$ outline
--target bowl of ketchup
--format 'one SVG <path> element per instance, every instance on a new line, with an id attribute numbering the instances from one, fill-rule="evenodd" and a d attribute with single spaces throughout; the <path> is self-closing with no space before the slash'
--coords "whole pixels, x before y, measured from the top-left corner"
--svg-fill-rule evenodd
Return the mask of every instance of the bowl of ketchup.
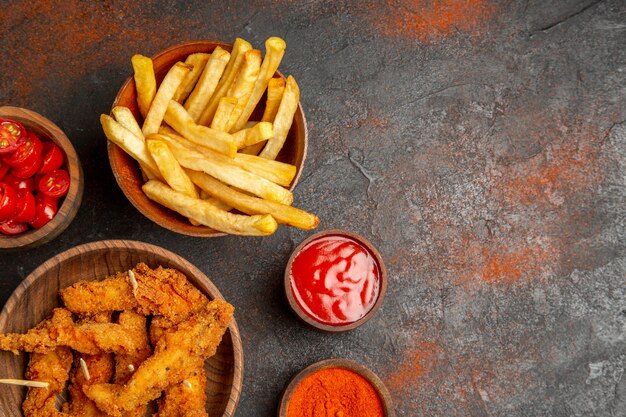
<path id="1" fill-rule="evenodd" d="M 344 230 L 334 229 L 314 234 L 296 247 L 289 260 L 285 271 L 284 284 L 286 296 L 291 307 L 299 318 L 316 329 L 328 332 L 341 332 L 354 329 L 368 321 L 376 312 L 382 303 L 387 287 L 387 273 L 382 257 L 376 248 L 364 237 Z"/>

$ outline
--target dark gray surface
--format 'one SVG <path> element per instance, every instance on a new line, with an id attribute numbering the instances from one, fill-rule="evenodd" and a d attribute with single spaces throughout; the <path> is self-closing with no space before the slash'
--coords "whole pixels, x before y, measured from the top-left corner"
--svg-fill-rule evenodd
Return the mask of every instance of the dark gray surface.
<path id="1" fill-rule="evenodd" d="M 532 1 L 488 2 L 475 22 L 458 21 L 446 31 L 421 19 L 432 6 L 431 1 L 384 4 L 377 2 L 227 2 L 211 5 L 206 2 L 152 3 L 136 6 L 107 2 L 80 10 L 74 1 L 50 8 L 45 2 L 5 2 L 0 18 L 0 48 L 4 56 L 0 80 L 0 103 L 28 107 L 56 121 L 72 140 L 84 164 L 86 184 L 83 205 L 71 227 L 51 244 L 19 254 L 0 254 L 0 301 L 4 302 L 21 279 L 47 258 L 77 244 L 108 238 L 134 239 L 157 244 L 182 255 L 208 274 L 236 307 L 245 349 L 245 383 L 237 416 L 273 415 L 283 386 L 301 368 L 320 359 L 339 356 L 354 359 L 373 369 L 389 384 L 400 416 L 626 416 L 626 322 L 624 234 L 626 126 L 626 7 L 623 1 Z M 286 228 L 267 238 L 192 239 L 171 233 L 143 218 L 124 198 L 110 172 L 98 115 L 107 112 L 119 86 L 131 71 L 130 56 L 139 52 L 149 55 L 178 42 L 195 39 L 231 40 L 240 35 L 259 47 L 268 35 L 283 36 L 289 46 L 280 70 L 297 78 L 309 126 L 309 154 L 302 179 L 295 192 L 295 205 L 314 212 L 322 219 L 320 229 L 340 227 L 367 236 L 385 255 L 391 281 L 383 308 L 367 325 L 348 334 L 322 335 L 296 321 L 282 296 L 282 272 L 291 250 L 310 233 Z M 411 12 L 432 30 L 425 35 L 411 23 L 391 24 Z"/>

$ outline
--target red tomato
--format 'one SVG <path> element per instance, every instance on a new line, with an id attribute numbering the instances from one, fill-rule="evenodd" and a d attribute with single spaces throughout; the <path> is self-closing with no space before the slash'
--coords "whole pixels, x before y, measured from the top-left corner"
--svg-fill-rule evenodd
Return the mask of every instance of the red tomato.
<path id="1" fill-rule="evenodd" d="M 0 221 L 5 221 L 11 219 L 14 215 L 16 211 L 16 206 L 18 197 L 16 191 L 12 187 L 5 183 L 0 183 Z"/>
<path id="2" fill-rule="evenodd" d="M 3 161 L 0 161 L 0 179 L 4 178 L 8 171 L 10 167 L 8 164 Z"/>
<path id="3" fill-rule="evenodd" d="M 29 131 L 27 138 L 22 143 L 17 150 L 3 157 L 3 161 L 12 166 L 18 168 L 27 165 L 31 165 L 36 159 L 42 155 L 43 148 L 43 144 L 35 134 Z"/>
<path id="4" fill-rule="evenodd" d="M 43 145 L 43 164 L 39 171 L 41 173 L 47 173 L 57 169 L 61 167 L 64 161 L 64 156 L 61 148 L 52 142 L 44 142 Z"/>
<path id="5" fill-rule="evenodd" d="M 35 179 L 31 177 L 32 178 L 18 178 L 10 173 L 3 178 L 3 182 L 8 184 L 17 191 L 22 190 L 33 192 L 35 188 Z"/>
<path id="6" fill-rule="evenodd" d="M 57 211 L 57 206 L 58 200 L 54 198 L 49 197 L 43 194 L 37 194 L 35 198 L 35 215 L 34 219 L 29 222 L 31 226 L 38 229 L 42 227 L 50 221 L 56 215 Z"/>
<path id="7" fill-rule="evenodd" d="M 19 178 L 29 178 L 35 175 L 41 166 L 43 160 L 40 153 L 35 160 L 31 164 L 27 165 L 23 165 L 19 167 L 13 167 L 9 173 Z"/>
<path id="8" fill-rule="evenodd" d="M 7 235 L 16 235 L 25 232 L 28 228 L 27 224 L 17 222 L 13 220 L 8 220 L 8 221 L 0 223 L 0 233 Z"/>
<path id="9" fill-rule="evenodd" d="M 37 189 L 42 193 L 50 197 L 58 198 L 66 194 L 69 188 L 70 182 L 70 178 L 68 172 L 64 170 L 55 170 L 46 174 L 42 174 L 37 183 Z"/>
<path id="10" fill-rule="evenodd" d="M 16 208 L 16 213 L 13 220 L 17 222 L 28 222 L 34 219 L 35 215 L 35 199 L 32 193 L 28 191 L 24 190 L 18 190 L 17 192 L 18 198 Z"/>
<path id="11" fill-rule="evenodd" d="M 26 139 L 27 134 L 26 130 L 22 124 L 12 120 L 0 118 L 0 154 L 6 154 L 14 151 L 21 145 L 22 141 Z"/>

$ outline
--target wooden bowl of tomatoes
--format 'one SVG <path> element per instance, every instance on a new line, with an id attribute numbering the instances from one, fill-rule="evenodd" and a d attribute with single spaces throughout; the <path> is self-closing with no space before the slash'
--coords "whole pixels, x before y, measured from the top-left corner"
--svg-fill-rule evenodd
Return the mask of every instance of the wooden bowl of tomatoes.
<path id="1" fill-rule="evenodd" d="M 38 113 L 18 107 L 4 106 L 0 108 L 0 249 L 12 249 L 36 246 L 50 241 L 64 231 L 74 218 L 82 201 L 84 183 L 82 169 L 76 151 L 67 137 L 58 126 Z"/>

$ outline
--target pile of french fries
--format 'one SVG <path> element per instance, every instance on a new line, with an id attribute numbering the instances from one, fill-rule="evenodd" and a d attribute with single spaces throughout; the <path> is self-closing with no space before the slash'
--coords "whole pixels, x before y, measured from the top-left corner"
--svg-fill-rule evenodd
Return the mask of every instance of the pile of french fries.
<path id="1" fill-rule="evenodd" d="M 136 54 L 132 59 L 139 111 L 144 120 L 142 127 L 127 107 L 114 107 L 111 116 L 103 114 L 100 120 L 107 138 L 120 147 L 138 162 L 146 180 L 142 188 L 148 198 L 187 217 L 193 225 L 204 225 L 216 230 L 237 235 L 268 235 L 274 233 L 279 223 L 306 229 L 315 228 L 320 221 L 316 216 L 291 206 L 294 195 L 287 189 L 296 174 L 295 166 L 275 160 L 286 141 L 299 101 L 299 88 L 294 78 L 273 78 L 287 47 L 283 39 L 271 37 L 265 41 L 266 53 L 264 57 L 245 40 L 237 38 L 230 53 L 218 46 L 212 53 L 194 53 L 172 67 L 157 87 L 152 59 Z M 267 99 L 261 121 L 249 120 L 267 89 Z M 243 214 L 230 213 L 234 209 Z"/>

